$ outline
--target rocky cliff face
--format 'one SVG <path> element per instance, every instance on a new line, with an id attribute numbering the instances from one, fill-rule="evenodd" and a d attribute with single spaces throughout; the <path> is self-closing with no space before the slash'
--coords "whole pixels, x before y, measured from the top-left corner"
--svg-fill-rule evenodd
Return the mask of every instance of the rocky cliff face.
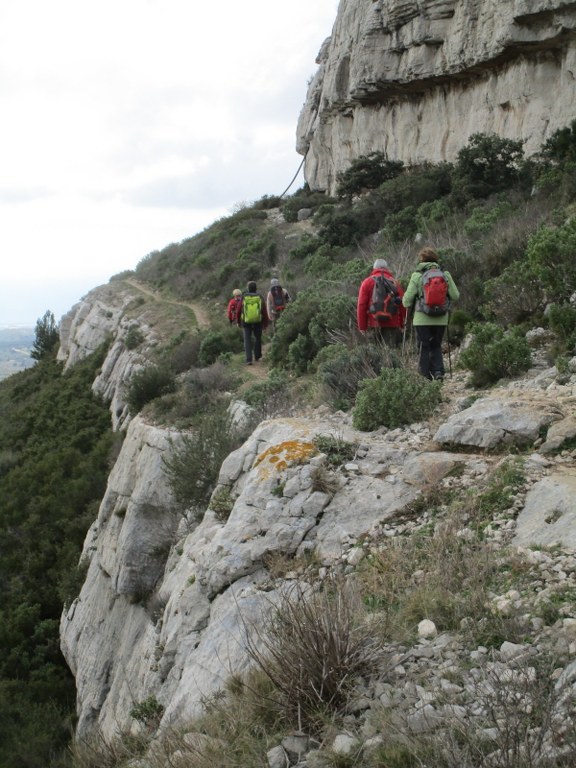
<path id="1" fill-rule="evenodd" d="M 311 187 L 334 193 L 337 173 L 346 169 L 356 157 L 378 150 L 407 164 L 452 160 L 473 133 L 485 132 L 525 141 L 526 154 L 534 153 L 555 130 L 570 124 L 576 112 L 576 5 L 568 0 L 360 0 L 342 0 L 331 36 L 322 47 L 318 58 L 319 70 L 310 85 L 297 128 L 297 150 L 305 156 L 305 176 Z"/>
<path id="2" fill-rule="evenodd" d="M 113 430 L 128 426 L 129 416 L 126 401 L 127 386 L 133 374 L 150 362 L 156 348 L 165 345 L 165 340 L 180 333 L 185 328 L 190 328 L 195 322 L 192 312 L 184 305 L 174 302 L 165 303 L 137 284 L 128 280 L 113 280 L 107 284 L 93 289 L 60 320 L 60 346 L 57 358 L 63 362 L 65 370 L 90 354 L 103 343 L 110 343 L 109 350 L 100 372 L 93 384 L 93 392 L 110 405 Z M 130 335 L 137 333 L 137 340 L 130 343 Z"/>
<path id="3" fill-rule="evenodd" d="M 555 383 L 556 370 L 534 370 L 527 380 L 512 384 L 466 407 L 462 376 L 450 384 L 449 402 L 427 422 L 402 429 L 360 433 L 351 428 L 348 416 L 321 409 L 307 418 L 283 418 L 262 422 L 244 445 L 228 457 L 221 468 L 218 490 L 227 489 L 231 508 L 229 515 L 219 516 L 210 506 L 198 523 L 176 511 L 162 463 L 182 438 L 176 431 L 147 424 L 139 416 L 131 422 L 97 519 L 87 535 L 82 558 L 89 568 L 80 595 L 61 617 L 62 649 L 77 681 L 80 736 L 100 733 L 108 740 L 119 730 L 136 726 L 129 710 L 153 696 L 164 708 L 162 727 L 182 725 L 201 712 L 203 699 L 219 690 L 232 673 L 241 673 L 248 665 L 246 629 L 261 622 L 282 592 L 302 576 L 301 566 L 312 554 L 320 564 L 318 577 L 351 571 L 363 558 L 370 537 L 405 535 L 412 525 L 429 524 L 427 513 L 415 523 L 411 511 L 416 500 L 436 487 L 476 488 L 502 458 L 484 450 L 509 445 L 533 446 L 527 457 L 527 488 L 491 533 L 496 547 L 515 536 L 521 545 L 537 542 L 576 547 L 573 530 L 574 455 L 545 457 L 576 434 L 574 415 L 575 376 L 565 385 Z M 315 446 L 316 435 L 330 436 L 354 444 L 356 458 L 336 470 Z M 280 576 L 277 563 L 283 558 L 288 564 Z"/>

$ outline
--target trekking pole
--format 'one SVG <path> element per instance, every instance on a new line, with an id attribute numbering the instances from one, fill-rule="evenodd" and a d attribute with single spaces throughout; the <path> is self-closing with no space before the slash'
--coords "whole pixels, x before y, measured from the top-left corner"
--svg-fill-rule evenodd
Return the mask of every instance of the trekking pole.
<path id="1" fill-rule="evenodd" d="M 446 330 L 447 330 L 447 337 L 448 351 L 449 369 L 449 373 L 451 380 L 452 378 L 452 372 L 451 351 L 450 339 L 449 330 L 449 320 L 448 318 L 448 322 Z"/>

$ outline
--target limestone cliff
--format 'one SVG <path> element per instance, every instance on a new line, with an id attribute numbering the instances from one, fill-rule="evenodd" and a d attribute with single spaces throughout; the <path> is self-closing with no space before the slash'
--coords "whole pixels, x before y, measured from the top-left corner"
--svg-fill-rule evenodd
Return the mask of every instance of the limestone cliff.
<path id="1" fill-rule="evenodd" d="M 483 451 L 503 444 L 540 445 L 548 426 L 555 451 L 576 429 L 574 419 L 575 374 L 567 385 L 555 384 L 556 369 L 534 370 L 526 381 L 513 383 L 461 410 L 459 397 L 465 394 L 462 376 L 449 386 L 453 401 L 428 422 L 401 429 L 360 434 L 351 427 L 349 416 L 322 408 L 307 418 L 282 418 L 262 422 L 243 446 L 226 458 L 219 474 L 219 489 L 226 489 L 231 507 L 228 517 L 208 508 L 199 522 L 176 510 L 162 461 L 181 441 L 176 430 L 147 424 L 138 416 L 131 422 L 97 517 L 87 536 L 82 557 L 88 572 L 79 597 L 64 612 L 61 623 L 62 649 L 78 683 L 78 734 L 86 737 L 100 733 L 107 739 L 136 725 L 129 712 L 135 705 L 152 697 L 163 706 L 162 728 L 182 725 L 201 712 L 204 699 L 220 690 L 232 673 L 240 673 L 247 667 L 246 630 L 265 616 L 283 590 L 303 576 L 297 567 L 313 554 L 320 567 L 318 574 L 353 569 L 363 557 L 362 541 L 378 535 L 393 536 L 409 530 L 414 502 L 435 487 L 476 488 L 501 458 Z M 526 464 L 530 492 L 516 501 L 503 528 L 494 531 L 496 546 L 516 530 L 519 543 L 537 542 L 544 528 L 545 542 L 574 547 L 572 497 L 575 482 L 573 458 L 549 460 L 533 450 Z M 314 444 L 318 434 L 355 444 L 355 459 L 335 470 Z M 279 576 L 277 563 L 284 558 L 287 567 Z M 425 511 L 418 524 L 429 522 Z M 513 516 L 522 511 L 516 527 Z"/>
<path id="2" fill-rule="evenodd" d="M 319 68 L 310 85 L 297 128 L 297 150 L 305 156 L 305 177 L 312 188 L 334 192 L 337 172 L 345 170 L 356 157 L 378 150 L 409 165 L 425 162 L 451 161 L 473 133 L 485 132 L 525 141 L 525 152 L 532 155 L 555 130 L 570 124 L 576 115 L 576 4 L 567 0 L 350 0 L 341 0 L 331 37 L 323 44 L 317 60 Z"/>

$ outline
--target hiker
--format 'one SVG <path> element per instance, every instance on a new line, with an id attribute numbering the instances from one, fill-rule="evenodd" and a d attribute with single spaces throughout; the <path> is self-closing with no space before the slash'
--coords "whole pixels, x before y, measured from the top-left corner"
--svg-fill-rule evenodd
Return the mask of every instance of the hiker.
<path id="1" fill-rule="evenodd" d="M 443 380 L 445 372 L 442 354 L 442 341 L 448 324 L 451 303 L 459 299 L 459 292 L 450 273 L 440 268 L 437 254 L 431 247 L 426 247 L 418 252 L 419 265 L 412 274 L 403 299 L 404 307 L 412 309 L 413 322 L 419 349 L 419 372 L 428 379 Z"/>
<path id="2" fill-rule="evenodd" d="M 227 308 L 227 316 L 229 320 L 230 324 L 238 324 L 238 323 L 242 301 L 242 291 L 237 288 L 232 291 L 232 297 L 229 302 Z"/>
<path id="3" fill-rule="evenodd" d="M 371 274 L 361 282 L 357 302 L 357 325 L 360 332 L 364 335 L 368 329 L 372 329 L 377 338 L 390 346 L 399 346 L 402 340 L 401 330 L 405 322 L 406 312 L 402 302 L 404 292 L 400 283 L 396 280 L 391 272 L 385 259 L 377 258 L 374 262 Z"/>
<path id="4" fill-rule="evenodd" d="M 276 329 L 276 325 L 278 320 L 286 306 L 292 300 L 287 290 L 283 288 L 277 278 L 272 278 L 267 296 L 266 303 L 267 313 L 272 325 L 272 334 Z"/>
<path id="5" fill-rule="evenodd" d="M 238 323 L 243 328 L 246 365 L 252 365 L 253 357 L 256 362 L 262 358 L 262 330 L 267 327 L 269 318 L 268 318 L 265 301 L 257 291 L 257 286 L 254 281 L 250 281 L 247 286 L 247 291 L 243 294 L 241 308 L 239 316 Z"/>

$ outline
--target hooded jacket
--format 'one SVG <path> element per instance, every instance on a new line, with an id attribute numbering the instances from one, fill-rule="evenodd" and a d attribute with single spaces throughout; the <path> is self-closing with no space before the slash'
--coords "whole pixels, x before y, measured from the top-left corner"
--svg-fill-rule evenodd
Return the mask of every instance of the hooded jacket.
<path id="1" fill-rule="evenodd" d="M 404 294 L 402 287 L 389 270 L 385 268 L 374 269 L 368 277 L 364 279 L 360 286 L 357 303 L 357 323 L 359 331 L 366 331 L 368 327 L 397 328 L 402 328 L 404 325 L 406 312 L 401 303 L 398 307 L 396 313 L 392 318 L 385 320 L 379 319 L 370 314 L 369 309 L 371 303 L 375 276 L 382 275 L 395 284 L 400 298 L 402 298 Z"/>
<path id="2" fill-rule="evenodd" d="M 437 262 L 423 262 L 418 265 L 416 269 L 412 274 L 407 288 L 403 298 L 403 305 L 407 308 L 416 307 L 418 299 L 422 298 L 423 292 L 423 273 L 429 269 L 439 267 Z M 449 312 L 443 315 L 437 316 L 430 316 L 416 309 L 413 315 L 413 325 L 416 326 L 447 326 L 449 321 Z M 452 302 L 458 300 L 460 293 L 456 286 L 452 277 L 448 271 L 443 270 L 445 276 L 448 284 L 448 296 Z"/>

